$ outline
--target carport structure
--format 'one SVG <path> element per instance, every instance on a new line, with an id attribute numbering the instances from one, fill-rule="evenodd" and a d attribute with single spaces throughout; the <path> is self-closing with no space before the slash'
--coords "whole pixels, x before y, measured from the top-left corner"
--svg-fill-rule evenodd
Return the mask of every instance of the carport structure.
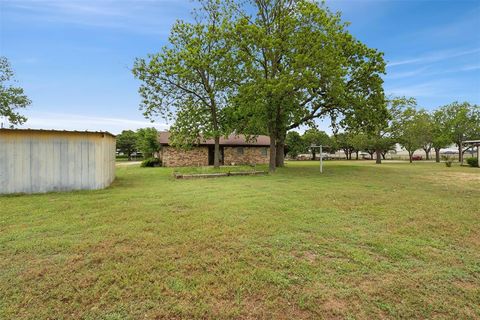
<path id="1" fill-rule="evenodd" d="M 473 147 L 477 147 L 477 155 L 478 165 L 480 169 L 480 140 L 470 140 L 462 142 L 462 147 L 463 149 L 463 145 L 468 145 Z"/>

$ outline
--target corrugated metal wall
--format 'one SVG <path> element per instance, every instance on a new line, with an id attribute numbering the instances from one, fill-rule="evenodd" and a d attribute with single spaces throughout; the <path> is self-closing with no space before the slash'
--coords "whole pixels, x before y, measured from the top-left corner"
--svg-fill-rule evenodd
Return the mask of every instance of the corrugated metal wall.
<path id="1" fill-rule="evenodd" d="M 27 130 L 0 130 L 0 194 L 19 193 L 39 193 L 44 192 L 89 189 L 101 189 L 109 186 L 115 177 L 115 138 L 109 134 L 97 133 L 43 131 Z"/>

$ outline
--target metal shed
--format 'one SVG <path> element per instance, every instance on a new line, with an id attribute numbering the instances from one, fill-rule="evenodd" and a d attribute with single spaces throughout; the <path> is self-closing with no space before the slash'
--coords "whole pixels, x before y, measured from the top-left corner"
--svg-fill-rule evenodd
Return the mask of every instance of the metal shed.
<path id="1" fill-rule="evenodd" d="M 116 143 L 115 136 L 107 132 L 66 131 L 23 129 L 0 129 L 0 194 L 23 193 L 39 193 L 53 191 L 85 190 L 101 189 L 110 185 L 115 177 L 115 159 Z"/>

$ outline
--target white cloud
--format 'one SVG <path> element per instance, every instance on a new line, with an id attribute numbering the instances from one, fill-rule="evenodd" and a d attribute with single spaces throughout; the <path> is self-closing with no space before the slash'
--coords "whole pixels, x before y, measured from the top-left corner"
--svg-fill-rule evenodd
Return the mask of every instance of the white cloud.
<path id="1" fill-rule="evenodd" d="M 440 69 L 432 71 L 426 71 L 430 68 L 427 67 L 419 68 L 413 70 L 401 72 L 389 72 L 386 77 L 390 80 L 400 79 L 405 78 L 410 78 L 420 76 L 429 76 L 427 77 L 441 75 L 452 73 L 468 72 L 478 70 L 480 69 L 480 65 L 472 65 L 467 65 L 459 67 L 453 68 L 444 69 Z"/>
<path id="2" fill-rule="evenodd" d="M 425 73 L 428 68 L 427 67 L 424 67 L 420 68 L 415 68 L 417 69 L 401 72 L 391 72 L 393 73 L 388 72 L 386 77 L 389 79 L 397 79 L 413 77 L 423 74 L 425 74 Z"/>
<path id="3" fill-rule="evenodd" d="M 387 63 L 387 67 L 391 67 L 409 64 L 424 63 L 430 63 L 454 58 L 467 55 L 476 54 L 480 53 L 480 48 L 473 49 L 459 51 L 455 50 L 450 50 L 438 51 L 421 56 L 417 58 L 413 58 L 402 60 L 395 61 Z"/>
<path id="4" fill-rule="evenodd" d="M 19 128 L 46 129 L 92 131 L 108 131 L 115 134 L 119 133 L 123 130 L 135 130 L 139 128 L 150 127 L 154 127 L 160 130 L 165 130 L 169 128 L 169 125 L 163 122 L 156 122 L 152 123 L 148 121 L 134 120 L 119 118 L 88 116 L 70 114 L 50 113 L 32 113 L 28 118 L 27 122 Z"/>
<path id="5" fill-rule="evenodd" d="M 177 17 L 188 18 L 193 7 L 191 1 L 183 0 L 131 1 L 133 0 L 119 1 L 108 0 L 96 1 L 88 0 L 80 1 L 76 0 L 56 1 L 31 1 L 20 0 L 16 1 L 6 1 L 2 3 L 5 16 L 12 17 L 18 21 L 30 20 L 45 23 L 52 23 L 73 24 L 94 27 L 115 28 L 137 33 L 168 34 L 170 27 Z"/>

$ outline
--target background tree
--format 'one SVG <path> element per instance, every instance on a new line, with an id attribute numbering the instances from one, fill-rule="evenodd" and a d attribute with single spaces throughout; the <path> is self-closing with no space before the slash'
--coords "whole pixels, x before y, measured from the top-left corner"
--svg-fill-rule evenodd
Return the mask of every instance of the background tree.
<path id="1" fill-rule="evenodd" d="M 360 159 L 359 158 L 359 152 L 367 150 L 369 145 L 369 136 L 363 133 L 356 133 L 351 135 L 353 136 L 350 139 L 350 143 L 351 141 L 352 148 L 356 154 L 356 160 Z"/>
<path id="2" fill-rule="evenodd" d="M 447 147 L 453 143 L 451 138 L 450 133 L 444 122 L 446 118 L 442 109 L 439 109 L 434 112 L 432 116 L 432 124 L 431 122 L 432 130 L 432 146 L 435 151 L 435 160 L 437 163 L 440 162 L 440 150 Z"/>
<path id="3" fill-rule="evenodd" d="M 396 137 L 395 129 L 399 127 L 394 124 L 404 108 L 417 105 L 415 99 L 402 97 L 385 97 L 382 92 L 371 97 L 372 99 L 368 102 L 372 105 L 363 108 L 357 107 L 352 111 L 348 112 L 340 124 L 347 131 L 355 131 L 367 134 L 369 143 L 366 151 L 371 155 L 375 154 L 376 164 L 381 164 L 382 160 L 387 152 L 391 150 L 395 150 Z"/>
<path id="4" fill-rule="evenodd" d="M 417 119 L 417 124 L 419 128 L 419 133 L 423 142 L 421 147 L 424 151 L 426 155 L 426 160 L 430 160 L 430 152 L 433 147 L 433 121 L 432 117 L 429 113 L 424 110 L 420 110 L 416 115 Z"/>
<path id="5" fill-rule="evenodd" d="M 422 147 L 425 141 L 423 136 L 424 126 L 424 118 L 421 112 L 416 111 L 416 109 L 412 107 L 408 107 L 401 113 L 399 118 L 396 121 L 396 137 L 401 145 L 408 151 L 409 155 L 409 160 L 412 164 L 412 157 L 414 152 Z"/>
<path id="6" fill-rule="evenodd" d="M 299 133 L 295 131 L 289 131 L 286 137 L 287 153 L 290 157 L 294 159 L 300 154 L 304 152 L 305 152 L 306 148 L 305 141 L 304 141 Z"/>
<path id="7" fill-rule="evenodd" d="M 14 74 L 7 57 L 0 57 L 0 118 L 5 117 L 11 127 L 22 124 L 28 119 L 16 110 L 25 108 L 31 104 L 31 102 L 25 94 L 23 89 L 12 84 L 14 81 Z"/>
<path id="8" fill-rule="evenodd" d="M 316 2 L 287 0 L 253 0 L 254 13 L 249 15 L 245 9 L 236 27 L 242 70 L 242 79 L 238 93 L 239 111 L 242 120 L 248 124 L 244 127 L 259 128 L 271 137 L 270 154 L 270 171 L 283 164 L 283 151 L 286 132 L 302 125 L 312 125 L 314 120 L 324 116 L 341 114 L 354 105 L 360 105 L 372 95 L 381 90 L 382 81 L 380 76 L 384 71 L 384 64 L 382 54 L 365 46 L 350 35 L 341 21 L 340 16 L 332 13 L 324 6 Z"/>
<path id="9" fill-rule="evenodd" d="M 213 138 L 215 142 L 214 151 L 214 166 L 219 167 L 220 155 L 219 141 L 221 136 L 229 134 L 223 111 L 228 102 L 229 91 L 234 87 L 232 83 L 236 76 L 232 75 L 233 65 L 232 52 L 234 51 L 232 39 L 230 32 L 231 18 L 228 5 L 222 5 L 220 0 L 207 0 L 200 1 L 201 9 L 195 13 L 195 23 L 179 21 L 173 26 L 169 39 L 170 45 L 162 48 L 161 53 L 149 55 L 147 59 L 136 59 L 132 73 L 143 82 L 139 91 L 142 97 L 142 108 L 146 117 L 151 118 L 160 115 L 166 118 L 175 120 L 172 132 L 172 139 L 180 146 L 190 145 L 198 142 L 200 136 L 204 139 Z"/>
<path id="10" fill-rule="evenodd" d="M 374 141 L 376 147 L 380 150 L 381 154 L 383 160 L 385 160 L 388 152 L 396 152 L 396 146 L 397 142 L 396 142 L 395 138 L 388 136 L 390 137 L 383 137 Z"/>
<path id="11" fill-rule="evenodd" d="M 457 145 L 459 154 L 459 160 L 463 165 L 463 154 L 468 149 L 463 149 L 462 145 L 463 141 L 471 139 L 477 139 L 480 134 L 480 107 L 477 105 L 473 105 L 467 102 L 460 103 L 458 102 L 454 102 L 450 104 L 442 107 L 439 110 L 440 122 L 444 125 L 447 133 L 451 141 Z"/>
<path id="12" fill-rule="evenodd" d="M 341 132 L 343 133 L 338 133 L 334 135 L 335 145 L 340 149 L 344 151 L 347 160 L 351 160 L 351 156 L 353 152 L 355 152 L 354 142 L 352 140 L 355 135 L 348 132 Z"/>
<path id="13" fill-rule="evenodd" d="M 136 134 L 137 138 L 137 149 L 143 154 L 144 158 L 149 158 L 151 157 L 160 150 L 160 145 L 158 139 L 158 131 L 154 128 L 143 128 L 137 130 Z"/>
<path id="14" fill-rule="evenodd" d="M 130 130 L 123 130 L 116 138 L 116 143 L 117 149 L 118 149 L 122 152 L 127 155 L 129 162 L 131 158 L 132 153 L 136 151 L 137 143 L 137 135 L 134 131 Z"/>
<path id="15" fill-rule="evenodd" d="M 319 130 L 315 128 L 310 129 L 306 130 L 302 137 L 303 140 L 307 149 L 311 146 L 317 146 L 322 145 L 324 152 L 328 151 L 332 146 L 332 140 L 326 132 Z M 316 156 L 316 151 L 319 149 L 314 148 L 310 148 L 310 152 L 312 153 L 312 160 L 315 160 Z"/>

